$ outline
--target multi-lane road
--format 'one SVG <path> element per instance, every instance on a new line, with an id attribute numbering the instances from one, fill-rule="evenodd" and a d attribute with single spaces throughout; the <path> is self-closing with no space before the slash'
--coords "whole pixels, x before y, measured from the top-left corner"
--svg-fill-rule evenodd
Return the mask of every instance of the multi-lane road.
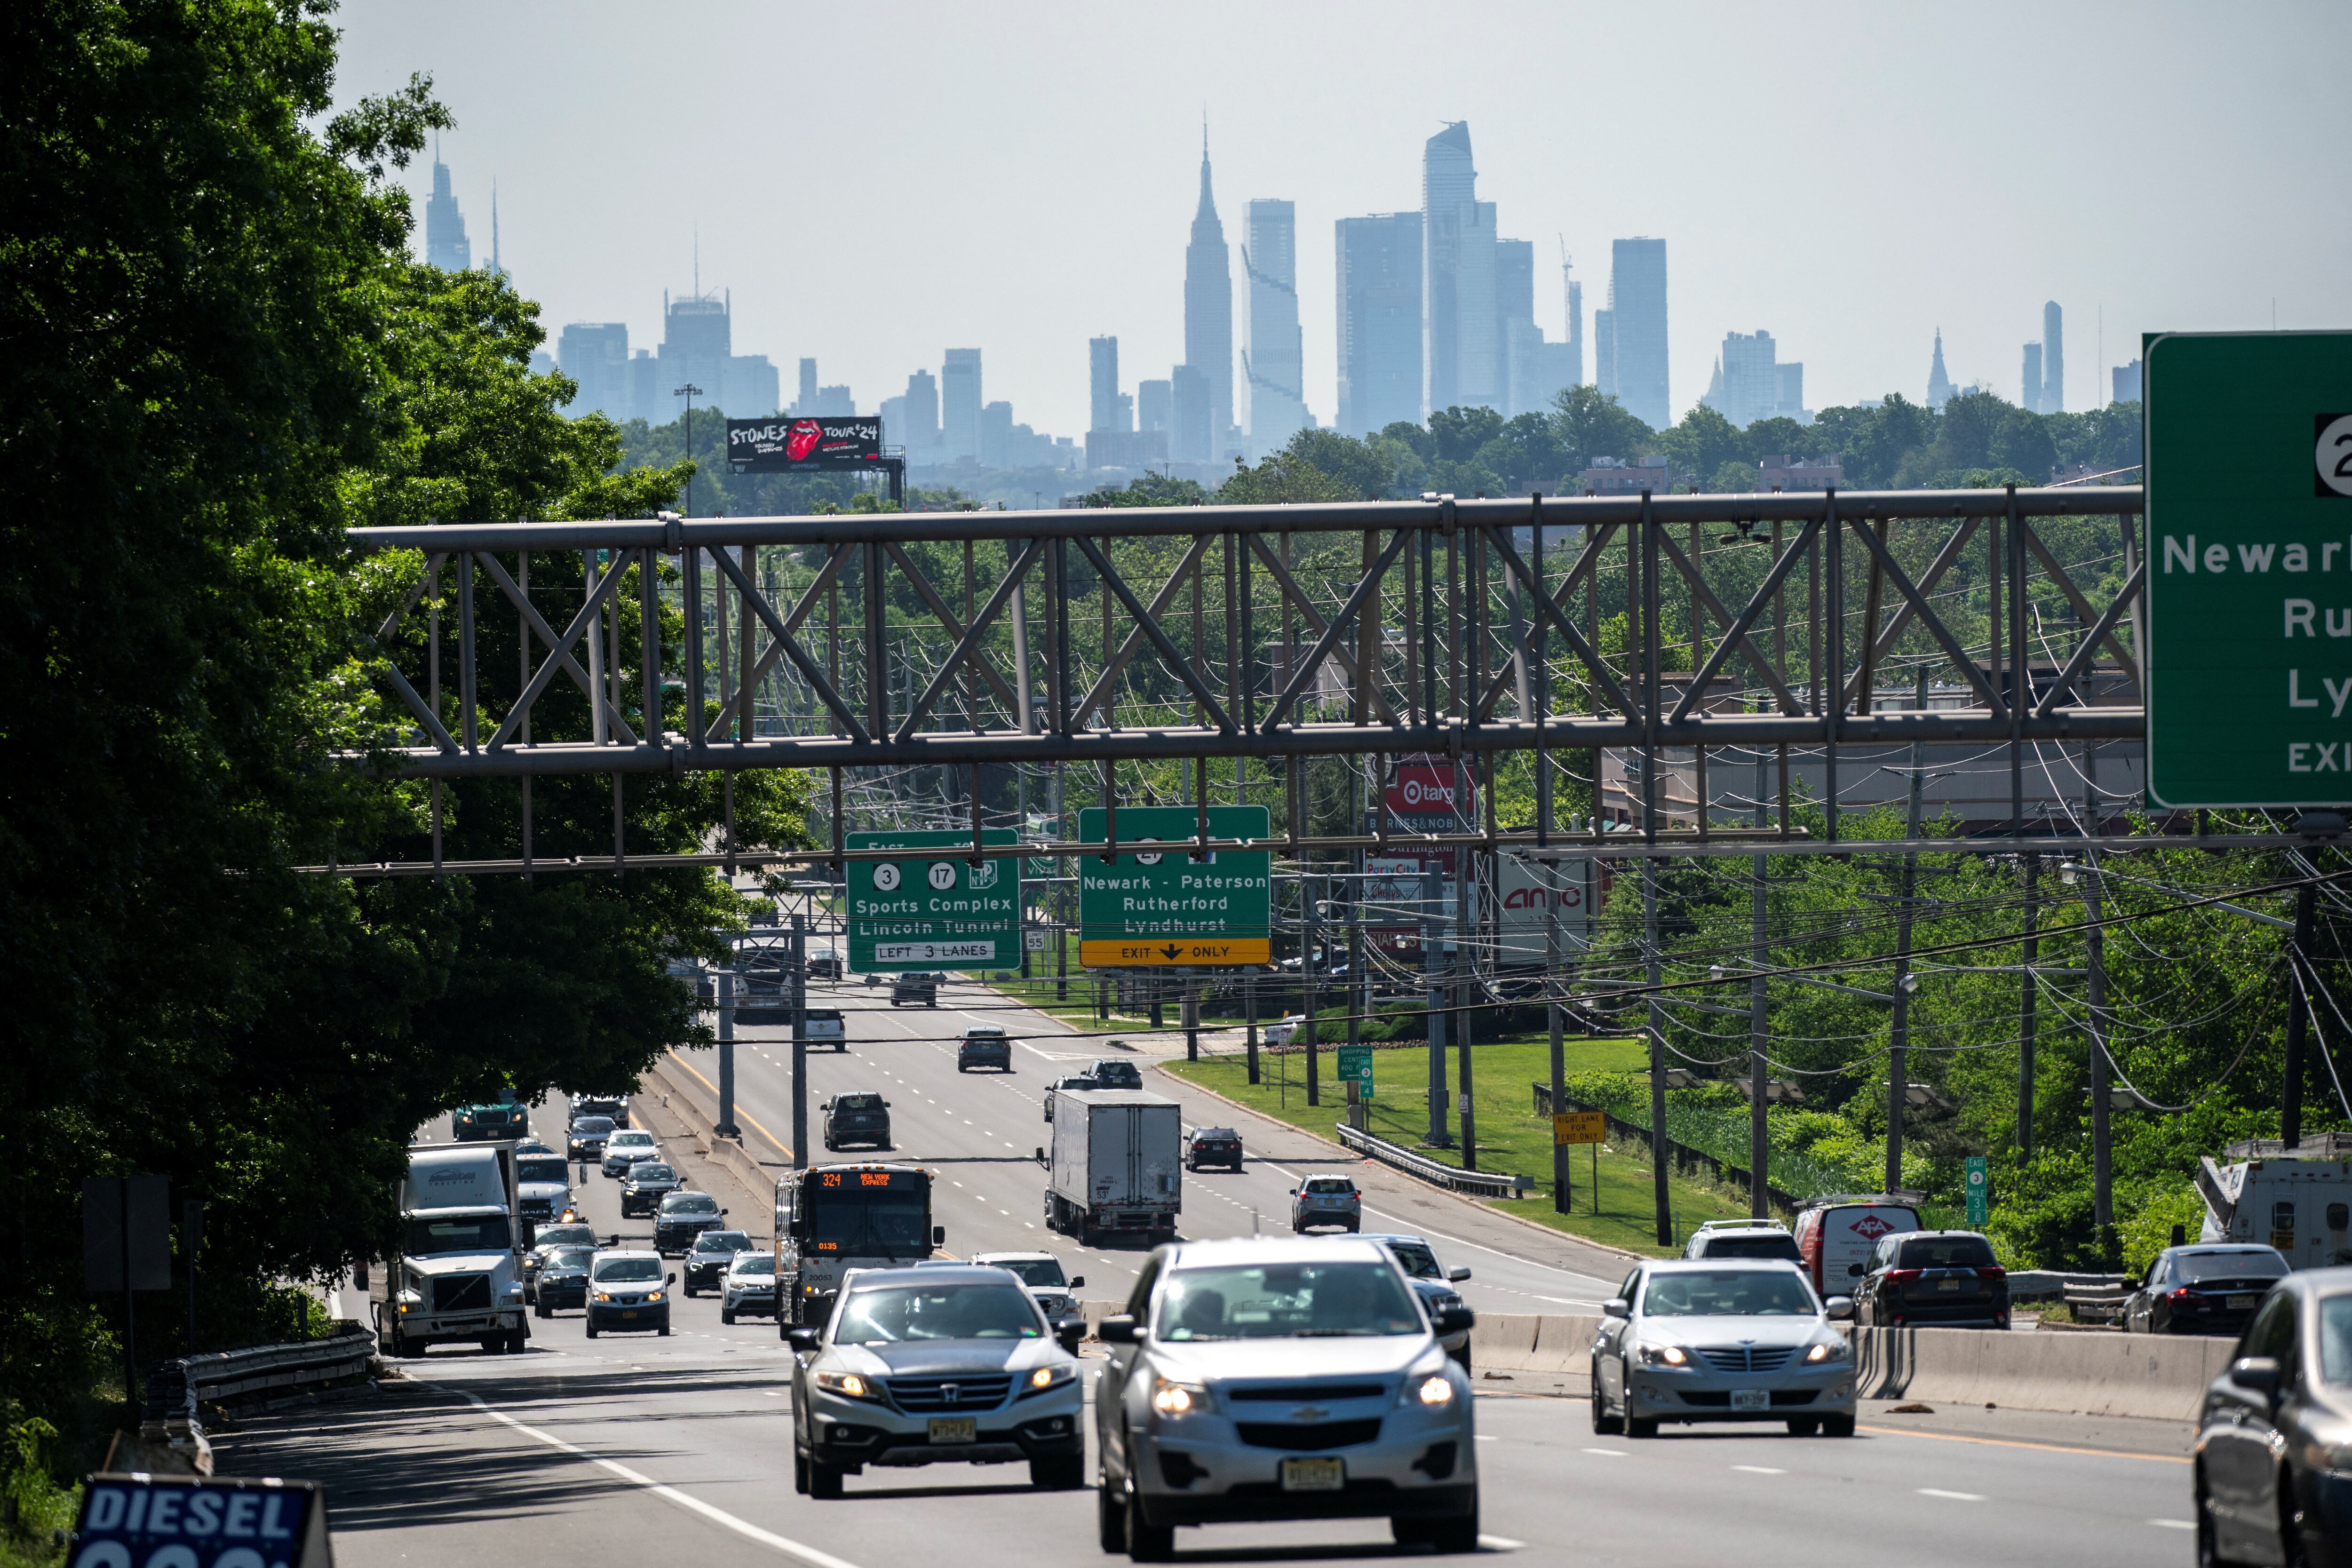
<path id="1" fill-rule="evenodd" d="M 380 1392 L 275 1415 L 221 1438 L 225 1468 L 327 1481 L 345 1568 L 426 1561 L 441 1568 L 551 1561 L 795 1561 L 824 1567 L 944 1563 L 964 1568 L 1100 1562 L 1089 1495 L 1030 1491 L 1024 1467 L 944 1467 L 852 1477 L 845 1500 L 820 1503 L 792 1491 L 787 1353 L 764 1319 L 725 1327 L 707 1297 L 677 1304 L 671 1338 L 584 1337 L 576 1313 L 534 1322 L 530 1353 L 519 1359 L 438 1349 Z M 1581 1399 L 1530 1394 L 1538 1380 L 1482 1378 L 1477 1405 L 1486 1551 L 1548 1563 L 1816 1564 L 1863 1552 L 1923 1564 L 2134 1563 L 2190 1554 L 2182 1430 L 2158 1423 L 2093 1423 L 2007 1413 L 1869 1414 L 1854 1439 L 1801 1438 L 1734 1427 L 1689 1429 L 1644 1443 L 1592 1436 Z M 937 1214 L 952 1253 L 1038 1247 L 1059 1253 L 1091 1300 L 1123 1296 L 1142 1250 L 1086 1247 L 1043 1226 L 1043 1085 L 1105 1052 L 1099 1044 L 970 986 L 944 993 L 940 1008 L 890 1010 L 881 994 L 853 984 L 833 993 L 849 1016 L 851 1050 L 812 1055 L 812 1096 L 875 1088 L 891 1100 L 898 1157 L 919 1159 L 941 1175 Z M 1185 1176 L 1184 1234 L 1201 1237 L 1286 1230 L 1286 1191 L 1304 1172 L 1344 1166 L 1368 1191 L 1366 1226 L 1429 1236 L 1444 1262 L 1474 1269 L 1464 1294 L 1482 1312 L 1591 1311 L 1622 1275 L 1624 1260 L 1349 1161 L 1331 1147 L 1146 1074 L 1150 1087 L 1190 1100 L 1187 1118 L 1238 1124 L 1254 1156 L 1244 1173 Z M 1223 1560 L 1327 1559 L 1393 1554 L 1382 1521 L 1222 1528 L 1180 1532 L 1179 1552 Z M 739 1115 L 788 1136 L 791 1092 L 785 1031 L 751 1028 L 737 1044 Z M 953 1038 L 974 1021 L 1000 1023 L 1023 1038 L 1011 1076 L 956 1073 Z M 682 1138 L 677 1152 L 757 1235 L 768 1229 L 761 1195 L 694 1159 Z M 620 1220 L 614 1184 L 592 1174 L 583 1195 L 598 1230 L 644 1235 L 646 1222 Z M 560 1130 L 560 1100 L 536 1113 L 545 1131 Z"/>

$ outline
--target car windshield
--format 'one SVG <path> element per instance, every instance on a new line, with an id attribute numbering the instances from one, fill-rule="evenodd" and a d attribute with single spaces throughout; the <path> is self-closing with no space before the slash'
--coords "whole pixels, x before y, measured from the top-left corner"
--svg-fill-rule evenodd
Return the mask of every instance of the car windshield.
<path id="1" fill-rule="evenodd" d="M 1748 1235 L 1711 1236 L 1706 1243 L 1706 1256 L 1709 1258 L 1774 1258 L 1801 1261 L 1801 1253 L 1793 1238 L 1786 1234 L 1768 1233 Z"/>
<path id="2" fill-rule="evenodd" d="M 650 1133 L 639 1131 L 623 1131 L 615 1133 L 610 1141 L 611 1146 L 616 1149 L 654 1146 L 656 1141 Z"/>
<path id="3" fill-rule="evenodd" d="M 532 1158 L 517 1161 L 517 1178 L 519 1182 L 562 1184 L 567 1182 L 568 1165 L 562 1159 Z"/>
<path id="4" fill-rule="evenodd" d="M 2274 1251 L 2266 1248 L 2175 1254 L 2174 1264 L 2180 1279 L 2189 1283 L 2224 1279 L 2263 1279 L 2283 1278 L 2288 1270 L 2284 1258 Z"/>
<path id="5" fill-rule="evenodd" d="M 750 1250 L 753 1244 L 744 1233 L 734 1231 L 704 1232 L 695 1242 L 694 1251 L 708 1253 L 731 1253 Z"/>
<path id="6" fill-rule="evenodd" d="M 772 1253 L 748 1253 L 737 1258 L 730 1268 L 730 1272 L 737 1275 L 773 1275 L 775 1262 Z"/>
<path id="7" fill-rule="evenodd" d="M 1180 1269 L 1172 1274 L 1160 1303 L 1156 1334 L 1166 1342 L 1266 1338 L 1404 1335 L 1424 1331 L 1422 1316 L 1412 1298 L 1391 1268 L 1377 1263 L 1348 1261 L 1304 1264 L 1261 1264 Z"/>
<path id="8" fill-rule="evenodd" d="M 608 1133 L 613 1131 L 614 1123 L 611 1118 L 600 1115 L 575 1116 L 572 1123 L 572 1131 L 576 1133 L 586 1134 Z"/>
<path id="9" fill-rule="evenodd" d="M 677 1179 L 674 1169 L 666 1163 L 641 1161 L 633 1167 L 628 1181 L 633 1184 L 642 1185 L 674 1183 Z"/>
<path id="10" fill-rule="evenodd" d="M 992 1266 L 1009 1269 L 1026 1285 L 1035 1287 L 1062 1287 L 1066 1285 L 1066 1278 L 1058 1258 L 1046 1258 L 1035 1259 L 993 1259 Z"/>
<path id="11" fill-rule="evenodd" d="M 1680 1271 L 1652 1275 L 1643 1303 L 1643 1313 L 1653 1317 L 1738 1315 L 1778 1316 L 1814 1316 L 1818 1310 L 1808 1287 L 1795 1271 L 1745 1269 L 1717 1271 Z"/>
<path id="12" fill-rule="evenodd" d="M 1437 1279 L 1442 1277 L 1442 1272 L 1430 1247 L 1419 1242 L 1393 1242 L 1386 1245 L 1408 1276 L 1419 1279 Z"/>
<path id="13" fill-rule="evenodd" d="M 1899 1265 L 1903 1268 L 1974 1268 L 1998 1266 L 1988 1242 L 1979 1236 L 1907 1239 L 1899 1244 Z"/>
<path id="14" fill-rule="evenodd" d="M 852 1291 L 842 1313 L 836 1342 L 864 1344 L 942 1340 L 1039 1338 L 1044 1332 L 1034 1307 L 1024 1290 L 1009 1285 L 976 1284 L 927 1287 L 888 1287 Z"/>
<path id="15" fill-rule="evenodd" d="M 882 1098 L 878 1094 L 858 1093 L 842 1095 L 835 1098 L 834 1109 L 837 1111 L 863 1111 L 878 1110 L 884 1108 Z"/>
<path id="16" fill-rule="evenodd" d="M 567 1244 L 593 1245 L 595 1237 L 592 1228 L 584 1224 L 540 1226 L 535 1234 L 535 1245 L 541 1247 L 558 1246 Z"/>
<path id="17" fill-rule="evenodd" d="M 651 1282 L 661 1279 L 661 1267 L 659 1258 L 619 1258 L 607 1259 L 594 1266 L 593 1278 L 600 1283 Z"/>
<path id="18" fill-rule="evenodd" d="M 559 1250 L 551 1256 L 545 1267 L 548 1271 L 565 1271 L 586 1268 L 593 1258 L 593 1251 L 589 1247 L 569 1247 Z"/>
<path id="19" fill-rule="evenodd" d="M 698 1194 L 680 1194 L 663 1200 L 662 1214 L 671 1215 L 692 1215 L 718 1214 L 719 1206 L 713 1197 Z"/>
<path id="20" fill-rule="evenodd" d="M 501 1214 L 475 1216 L 409 1220 L 405 1250 L 414 1257 L 458 1252 L 505 1252 L 511 1247 L 511 1233 L 507 1216 Z"/>
<path id="21" fill-rule="evenodd" d="M 912 1187 L 823 1190 L 812 1194 L 813 1205 L 807 1219 L 813 1250 L 821 1254 L 922 1258 L 929 1252 L 928 1194 Z"/>

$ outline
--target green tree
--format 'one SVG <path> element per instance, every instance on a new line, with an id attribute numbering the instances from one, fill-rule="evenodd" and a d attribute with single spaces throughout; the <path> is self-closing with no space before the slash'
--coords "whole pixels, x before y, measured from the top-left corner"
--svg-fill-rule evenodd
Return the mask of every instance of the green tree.
<path id="1" fill-rule="evenodd" d="M 1623 408 L 1613 395 L 1602 394 L 1590 384 L 1564 389 L 1555 399 L 1554 433 L 1561 457 L 1563 475 L 1573 477 L 1602 457 L 1631 458 L 1644 455 L 1654 447 L 1655 436 L 1650 426 Z"/>

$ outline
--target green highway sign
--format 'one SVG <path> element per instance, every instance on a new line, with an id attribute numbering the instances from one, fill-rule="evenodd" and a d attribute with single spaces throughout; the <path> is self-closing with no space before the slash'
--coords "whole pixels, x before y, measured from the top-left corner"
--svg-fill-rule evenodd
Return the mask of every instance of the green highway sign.
<path id="1" fill-rule="evenodd" d="M 1374 1098 L 1373 1048 L 1370 1045 L 1343 1046 L 1336 1050 L 1339 1080 L 1343 1084 L 1353 1082 L 1357 1087 L 1356 1100 L 1360 1103 L 1371 1103 Z"/>
<path id="2" fill-rule="evenodd" d="M 2145 337 L 2147 798 L 2155 807 L 2316 807 L 2352 803 L 2352 331 L 2224 334 L 2162 333 Z"/>
<path id="3" fill-rule="evenodd" d="M 1160 966 L 1225 966 L 1266 963 L 1271 958 L 1271 854 L 1265 851 L 1212 853 L 1198 860 L 1181 845 L 1198 836 L 1199 814 L 1194 806 L 1122 807 L 1116 816 L 1121 852 L 1108 865 L 1098 853 L 1077 856 L 1081 963 L 1090 967 Z M 1270 813 L 1265 806 L 1210 806 L 1206 813 L 1210 838 L 1262 839 L 1270 836 Z M 1106 844 L 1106 812 L 1092 806 L 1078 813 L 1079 842 Z M 1125 846 L 1166 843 L 1171 848 L 1125 853 Z"/>
<path id="4" fill-rule="evenodd" d="M 850 968 L 861 972 L 974 969 L 1018 964 L 1022 949 L 1017 861 L 1008 857 L 984 858 L 976 868 L 969 861 L 973 841 L 969 831 L 851 832 L 844 842 L 849 849 L 906 849 L 909 858 L 847 862 L 845 872 Z M 1017 842 L 1013 829 L 984 830 L 982 847 L 1011 847 Z"/>
<path id="5" fill-rule="evenodd" d="M 1966 1158 L 1965 1173 L 1966 1223 L 1971 1226 L 1981 1226 L 1988 1223 L 1990 1215 L 1988 1163 L 1983 1155 Z"/>

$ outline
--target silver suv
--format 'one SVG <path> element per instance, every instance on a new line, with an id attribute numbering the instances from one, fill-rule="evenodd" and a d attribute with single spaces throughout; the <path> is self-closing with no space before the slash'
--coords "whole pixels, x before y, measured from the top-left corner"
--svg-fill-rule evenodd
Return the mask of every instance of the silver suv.
<path id="1" fill-rule="evenodd" d="M 1437 1337 L 1470 1328 L 1474 1316 L 1464 1307 L 1438 1311 L 1433 1326 L 1388 1250 L 1370 1242 L 1342 1238 L 1292 1240 L 1267 1237 L 1172 1244 L 1157 1249 L 1139 1274 L 1124 1314 L 1104 1318 L 1097 1331 L 1112 1351 L 1096 1391 L 1100 1544 L 1139 1561 L 1166 1561 L 1179 1524 L 1388 1515 L 1397 1542 L 1465 1553 L 1477 1547 L 1479 1508 L 1471 1382 Z"/>
<path id="2" fill-rule="evenodd" d="M 1777 1259 L 1647 1261 L 1631 1271 L 1615 1297 L 1608 1301 L 1591 1352 L 1591 1422 L 1595 1434 L 1654 1438 L 1662 1422 L 1784 1421 L 1790 1435 L 1849 1436 L 1854 1432 L 1856 1400 L 1853 1357 L 1835 1321 L 1852 1318 L 1853 1302 L 1843 1295 L 1820 1301 L 1798 1265 Z"/>

